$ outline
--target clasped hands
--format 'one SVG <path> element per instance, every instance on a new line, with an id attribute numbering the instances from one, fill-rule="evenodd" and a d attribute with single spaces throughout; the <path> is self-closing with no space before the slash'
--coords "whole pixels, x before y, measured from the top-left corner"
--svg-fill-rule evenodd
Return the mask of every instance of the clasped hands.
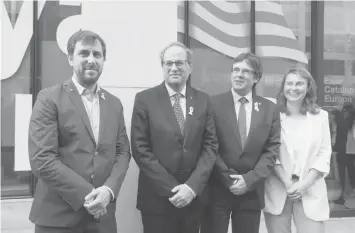
<path id="1" fill-rule="evenodd" d="M 293 182 L 292 180 L 288 182 L 285 185 L 287 189 L 287 194 L 288 198 L 295 201 L 301 199 L 306 190 L 306 189 L 302 183 L 301 181 L 297 181 Z"/>
<path id="2" fill-rule="evenodd" d="M 229 187 L 230 192 L 231 192 L 235 195 L 242 195 L 249 191 L 246 183 L 242 175 L 230 175 L 230 178 L 234 179 L 234 180 L 233 184 Z"/>
<path id="3" fill-rule="evenodd" d="M 180 208 L 184 207 L 190 204 L 193 199 L 194 199 L 194 195 L 189 187 L 185 184 L 182 184 L 175 186 L 171 191 L 176 194 L 173 197 L 169 198 L 169 200 L 175 207 Z"/>
<path id="4" fill-rule="evenodd" d="M 105 215 L 107 212 L 106 208 L 110 201 L 112 197 L 112 196 L 108 188 L 102 186 L 95 189 L 85 197 L 85 201 L 84 206 L 88 212 L 92 215 L 97 219 Z"/>

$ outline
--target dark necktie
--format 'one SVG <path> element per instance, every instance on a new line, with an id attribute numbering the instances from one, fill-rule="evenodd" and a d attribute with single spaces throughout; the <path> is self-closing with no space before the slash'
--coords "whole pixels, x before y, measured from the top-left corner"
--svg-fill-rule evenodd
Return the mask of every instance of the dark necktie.
<path id="1" fill-rule="evenodd" d="M 242 148 L 244 148 L 245 143 L 247 136 L 247 129 L 246 118 L 246 114 L 245 105 L 248 101 L 245 97 L 241 97 L 239 100 L 240 104 L 241 102 L 238 115 L 238 124 L 241 141 Z"/>
<path id="2" fill-rule="evenodd" d="M 183 111 L 180 104 L 180 100 L 182 96 L 182 94 L 180 93 L 176 93 L 174 96 L 175 100 L 173 105 L 173 109 L 177 120 L 180 128 L 181 133 L 184 134 L 184 127 L 185 121 Z"/>

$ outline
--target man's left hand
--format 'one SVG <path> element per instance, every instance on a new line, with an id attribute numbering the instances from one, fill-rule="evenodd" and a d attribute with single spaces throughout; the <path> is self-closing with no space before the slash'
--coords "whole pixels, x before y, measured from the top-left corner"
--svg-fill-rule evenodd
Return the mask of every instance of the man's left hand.
<path id="1" fill-rule="evenodd" d="M 102 186 L 95 189 L 89 194 L 85 197 L 85 202 L 84 206 L 90 214 L 94 215 L 95 219 L 106 214 L 106 207 L 109 203 L 112 197 L 111 193 L 110 192 L 107 187 Z"/>
<path id="2" fill-rule="evenodd" d="M 244 180 L 242 175 L 230 175 L 231 178 L 235 180 L 233 184 L 230 188 L 230 191 L 235 195 L 241 195 L 245 194 L 248 190 L 248 188 Z"/>
<path id="3" fill-rule="evenodd" d="M 173 194 L 174 193 L 176 193 L 173 197 L 169 198 L 169 200 L 175 207 L 180 208 L 184 207 L 190 204 L 194 197 L 194 195 L 186 184 L 181 184 L 176 186 L 172 189 Z"/>

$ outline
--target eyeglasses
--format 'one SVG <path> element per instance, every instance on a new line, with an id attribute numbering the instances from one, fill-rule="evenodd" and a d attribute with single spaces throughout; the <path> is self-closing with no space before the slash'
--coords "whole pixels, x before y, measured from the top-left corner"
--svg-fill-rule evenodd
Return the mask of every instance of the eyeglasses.
<path id="1" fill-rule="evenodd" d="M 248 69 L 241 69 L 237 67 L 233 68 L 232 71 L 233 73 L 237 73 L 241 72 L 243 74 L 241 75 L 249 76 L 255 73 L 255 71 Z"/>
<path id="2" fill-rule="evenodd" d="M 163 66 L 170 69 L 171 68 L 173 67 L 173 64 L 175 64 L 177 68 L 185 68 L 187 60 L 179 60 L 175 61 L 165 61 L 163 62 Z"/>

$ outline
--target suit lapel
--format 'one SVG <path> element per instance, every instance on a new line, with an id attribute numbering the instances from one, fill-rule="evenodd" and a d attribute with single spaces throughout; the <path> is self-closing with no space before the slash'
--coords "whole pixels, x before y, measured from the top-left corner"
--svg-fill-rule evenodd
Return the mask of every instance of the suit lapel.
<path id="1" fill-rule="evenodd" d="M 107 99 L 102 98 L 102 96 L 104 96 L 105 91 L 101 89 L 98 94 L 99 94 L 100 115 L 100 119 L 99 134 L 98 142 L 102 141 L 103 138 L 105 134 L 106 124 L 108 121 L 108 119 L 107 118 L 111 115 L 107 113 L 110 112 L 110 107 Z"/>
<path id="2" fill-rule="evenodd" d="M 186 142 L 188 137 L 189 132 L 191 128 L 194 124 L 193 123 L 195 119 L 195 107 L 196 109 L 195 102 L 195 93 L 191 87 L 187 86 L 186 89 L 186 117 L 184 131 L 184 146 Z"/>
<path id="3" fill-rule="evenodd" d="M 168 92 L 165 86 L 165 85 L 164 81 L 160 86 L 159 90 L 159 94 L 158 99 L 161 105 L 161 108 L 168 120 L 170 124 L 173 128 L 176 134 L 179 138 L 182 138 L 183 137 L 181 133 L 179 125 L 174 112 L 173 109 Z"/>
<path id="4" fill-rule="evenodd" d="M 245 144 L 244 150 L 246 150 L 248 148 L 249 144 L 250 141 L 254 141 L 250 139 L 254 136 L 253 133 L 253 132 L 257 126 L 261 124 L 264 118 L 265 113 L 265 109 L 260 103 L 260 97 L 255 95 L 253 95 L 252 110 L 250 126 L 249 131 Z"/>
<path id="5" fill-rule="evenodd" d="M 232 92 L 230 91 L 228 91 L 226 96 L 225 105 L 223 106 L 226 106 L 225 111 L 225 113 L 228 118 L 227 125 L 230 125 L 233 129 L 236 140 L 240 149 L 242 148 L 241 143 L 240 135 L 237 118 L 236 114 L 235 105 Z"/>
<path id="6" fill-rule="evenodd" d="M 94 143 L 95 143 L 95 141 L 92 129 L 90 123 L 85 107 L 77 90 L 77 89 L 71 79 L 68 79 L 64 84 L 64 88 L 70 97 L 72 101 L 76 107 L 81 116 L 86 128 Z"/>

